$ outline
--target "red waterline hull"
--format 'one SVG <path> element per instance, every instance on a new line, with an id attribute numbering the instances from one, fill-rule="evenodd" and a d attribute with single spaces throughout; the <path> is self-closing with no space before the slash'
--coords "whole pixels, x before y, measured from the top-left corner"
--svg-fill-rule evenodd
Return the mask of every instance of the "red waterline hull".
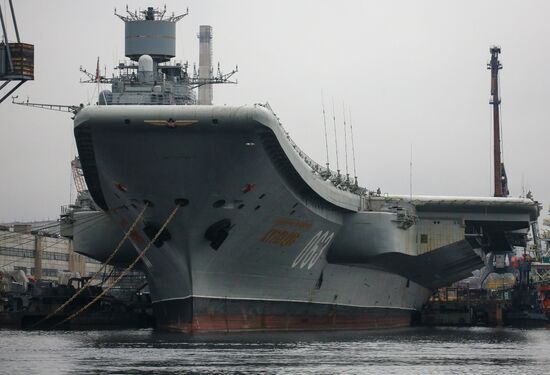
<path id="1" fill-rule="evenodd" d="M 153 304 L 155 318 L 158 329 L 163 330 L 190 333 L 213 332 L 324 330 L 345 330 L 398 328 L 410 326 L 413 310 L 407 309 L 380 307 L 360 307 L 343 305 L 299 302 L 255 300 L 194 297 L 157 302 Z"/>

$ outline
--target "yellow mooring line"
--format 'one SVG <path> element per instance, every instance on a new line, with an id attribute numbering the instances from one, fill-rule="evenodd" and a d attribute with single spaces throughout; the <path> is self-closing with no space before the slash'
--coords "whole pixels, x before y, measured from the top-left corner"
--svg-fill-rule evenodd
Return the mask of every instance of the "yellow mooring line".
<path id="1" fill-rule="evenodd" d="M 78 291 L 59 307 L 54 311 L 41 320 L 34 324 L 29 327 L 31 329 L 43 323 L 61 311 L 86 290 L 91 284 L 96 277 L 106 268 L 109 263 L 118 252 L 122 246 L 130 236 L 138 222 L 141 220 L 146 210 L 149 206 L 149 202 L 146 201 L 143 208 L 124 236 L 120 241 L 112 253 L 103 264 L 98 271 L 93 274 L 83 287 L 78 290 Z"/>
<path id="2" fill-rule="evenodd" d="M 176 206 L 154 237 L 150 241 L 147 245 L 130 265 L 118 276 L 110 286 L 105 289 L 89 303 L 62 321 L 54 325 L 52 328 L 55 328 L 74 318 L 80 314 L 85 311 L 107 293 L 134 267 L 136 263 L 142 259 L 151 246 L 158 238 L 162 233 L 167 226 L 171 221 L 181 206 L 181 203 L 177 203 Z"/>

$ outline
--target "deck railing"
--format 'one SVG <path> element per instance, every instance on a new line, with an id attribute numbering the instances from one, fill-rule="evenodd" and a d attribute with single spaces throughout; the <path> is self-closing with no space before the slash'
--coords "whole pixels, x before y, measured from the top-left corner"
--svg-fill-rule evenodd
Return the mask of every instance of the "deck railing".
<path id="1" fill-rule="evenodd" d="M 341 174 L 332 170 L 326 166 L 323 166 L 316 162 L 303 151 L 292 139 L 282 124 L 279 118 L 268 103 L 262 104 L 258 103 L 255 105 L 265 108 L 271 112 L 277 120 L 278 124 L 281 128 L 290 144 L 298 156 L 311 168 L 312 172 L 317 174 L 325 180 L 331 182 L 336 188 L 362 196 L 368 194 L 368 190 L 358 185 L 356 180 L 352 181 L 348 176 L 344 176 Z"/>

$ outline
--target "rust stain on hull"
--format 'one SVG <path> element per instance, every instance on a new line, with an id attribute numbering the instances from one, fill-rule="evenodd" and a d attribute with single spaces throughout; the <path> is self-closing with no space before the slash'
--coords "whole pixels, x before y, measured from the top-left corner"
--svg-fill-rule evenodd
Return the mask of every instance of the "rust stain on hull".
<path id="1" fill-rule="evenodd" d="M 154 304 L 157 327 L 162 330 L 190 333 L 213 332 L 274 331 L 325 330 L 379 329 L 408 327 L 411 323 L 411 310 L 385 308 L 359 307 L 292 302 L 236 300 L 194 298 L 190 299 L 161 302 Z"/>

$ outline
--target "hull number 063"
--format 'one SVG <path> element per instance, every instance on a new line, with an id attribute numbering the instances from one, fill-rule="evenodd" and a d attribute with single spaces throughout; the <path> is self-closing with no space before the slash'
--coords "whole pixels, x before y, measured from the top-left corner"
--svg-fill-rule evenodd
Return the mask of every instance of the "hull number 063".
<path id="1" fill-rule="evenodd" d="M 307 244 L 298 255 L 295 259 L 292 265 L 292 268 L 299 266 L 299 268 L 304 268 L 307 264 L 307 269 L 311 269 L 319 259 L 326 248 L 327 248 L 334 236 L 334 232 L 326 231 L 319 231 Z"/>

